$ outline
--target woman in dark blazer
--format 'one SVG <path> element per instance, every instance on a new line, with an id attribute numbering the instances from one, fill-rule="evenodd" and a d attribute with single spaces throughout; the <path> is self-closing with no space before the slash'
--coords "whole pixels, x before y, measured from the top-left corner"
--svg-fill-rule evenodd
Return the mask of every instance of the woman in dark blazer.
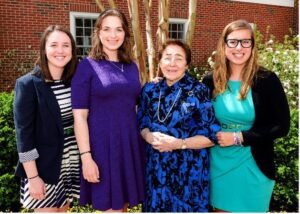
<path id="1" fill-rule="evenodd" d="M 15 87 L 14 106 L 14 119 L 16 131 L 17 148 L 19 156 L 19 160 L 16 170 L 16 175 L 21 176 L 21 201 L 26 209 L 33 209 L 38 212 L 66 212 L 69 204 L 74 198 L 79 196 L 79 157 L 78 150 L 73 131 L 73 119 L 70 100 L 70 84 L 71 78 L 75 70 L 77 61 L 76 56 L 75 42 L 70 32 L 60 26 L 49 26 L 43 33 L 40 44 L 40 54 L 35 67 L 31 72 L 17 79 Z"/>
<path id="2" fill-rule="evenodd" d="M 274 185 L 275 173 L 273 144 L 275 139 L 287 135 L 290 124 L 290 115 L 288 103 L 282 85 L 276 74 L 258 66 L 257 59 L 257 53 L 253 30 L 249 23 L 243 20 L 237 20 L 227 25 L 223 31 L 218 43 L 215 67 L 213 73 L 205 77 L 203 81 L 211 89 L 216 116 L 223 130 L 217 134 L 219 145 L 210 149 L 211 161 L 211 181 L 210 202 L 216 211 L 239 212 L 266 212 L 268 209 Z"/>

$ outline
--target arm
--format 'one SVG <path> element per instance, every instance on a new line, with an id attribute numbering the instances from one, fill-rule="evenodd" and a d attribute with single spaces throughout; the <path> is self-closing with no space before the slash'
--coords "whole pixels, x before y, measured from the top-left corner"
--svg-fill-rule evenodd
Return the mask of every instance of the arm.
<path id="1" fill-rule="evenodd" d="M 38 175 L 38 171 L 37 169 L 35 160 L 31 160 L 33 161 L 28 161 L 23 163 L 23 166 L 25 170 L 28 179 L 29 185 L 29 190 L 30 196 L 36 199 L 41 200 L 45 199 L 46 191 L 45 183 L 44 182 Z"/>
<path id="2" fill-rule="evenodd" d="M 140 130 L 146 129 L 147 128 L 149 130 L 151 124 L 151 120 L 149 116 L 149 107 L 150 99 L 147 92 L 146 93 L 148 84 L 146 84 L 142 89 L 138 102 L 137 115 Z M 144 138 L 142 131 L 141 133 Z"/>
<path id="3" fill-rule="evenodd" d="M 84 179 L 90 182 L 99 182 L 100 175 L 98 167 L 94 161 L 91 154 L 91 153 L 88 122 L 88 118 L 90 106 L 91 84 L 93 77 L 93 70 L 90 64 L 87 59 L 80 60 L 80 62 L 74 75 L 72 79 L 71 86 L 71 97 L 72 107 L 74 119 L 74 130 L 76 139 L 79 149 L 81 159 L 82 163 L 82 171 Z"/>
<path id="4" fill-rule="evenodd" d="M 83 175 L 84 179 L 85 179 L 90 182 L 95 183 L 99 182 L 100 176 L 99 170 L 97 165 L 92 158 L 90 147 L 89 138 L 89 133 L 87 120 L 88 116 L 88 109 L 73 109 L 74 121 L 74 127 L 75 135 L 79 149 L 82 163 L 82 167 Z"/>
<path id="5" fill-rule="evenodd" d="M 13 110 L 14 112 L 14 121 L 16 130 L 17 150 L 18 148 L 19 160 L 23 165 L 29 184 L 29 192 L 32 197 L 39 200 L 44 199 L 46 191 L 44 181 L 38 176 L 39 174 L 36 164 L 36 159 L 40 157 L 36 149 L 35 134 L 35 121 L 37 109 L 36 105 L 37 99 L 35 95 L 34 88 L 32 83 L 28 76 L 21 79 L 17 80 L 15 87 L 14 104 Z"/>
<path id="6" fill-rule="evenodd" d="M 246 146 L 257 144 L 261 142 L 268 142 L 272 141 L 277 138 L 287 135 L 290 125 L 290 113 L 288 104 L 287 99 L 280 81 L 276 74 L 272 72 L 268 77 L 264 78 L 260 83 L 260 87 L 263 87 L 262 91 L 259 92 L 265 94 L 258 95 L 264 97 L 260 100 L 262 101 L 261 105 L 265 106 L 264 114 L 260 114 L 260 120 L 259 124 L 255 122 L 251 129 L 247 131 L 243 131 L 242 133 L 244 141 L 243 145 Z"/>
<path id="7" fill-rule="evenodd" d="M 221 128 L 215 116 L 215 113 L 211 99 L 211 93 L 209 88 L 204 85 L 202 85 L 202 86 L 199 90 L 199 91 L 196 95 L 199 101 L 198 111 L 194 116 L 194 117 L 197 122 L 197 128 L 198 126 L 197 135 L 207 136 L 206 137 L 214 144 L 218 144 L 218 140 L 216 134 L 218 132 L 222 129 Z"/>
<path id="8" fill-rule="evenodd" d="M 202 81 L 202 83 L 206 85 L 210 90 L 210 97 L 211 99 L 214 88 L 213 77 L 212 73 L 210 73 L 205 76 L 204 77 Z"/>
<path id="9" fill-rule="evenodd" d="M 208 138 L 202 135 L 199 135 L 182 139 L 171 136 L 161 133 L 157 134 L 153 134 L 157 136 L 159 140 L 152 143 L 154 149 L 156 149 L 160 151 L 161 152 L 170 152 L 174 150 L 189 149 L 201 149 L 210 147 L 215 145 L 208 139 Z"/>
<path id="10" fill-rule="evenodd" d="M 27 76 L 16 81 L 14 96 L 13 112 L 14 114 L 14 121 L 16 132 L 16 138 L 17 148 L 19 155 L 20 162 L 24 162 L 28 160 L 25 154 L 28 152 L 32 152 L 33 159 L 38 158 L 38 154 L 36 149 L 35 134 L 35 128 L 36 130 L 35 123 L 36 115 L 38 111 L 37 108 L 37 98 L 35 94 L 35 90 L 31 79 Z"/>
<path id="11" fill-rule="evenodd" d="M 186 139 L 176 138 L 172 136 L 158 132 L 151 132 L 148 128 L 144 128 L 141 133 L 143 138 L 150 144 L 151 144 L 153 148 L 161 152 L 172 152 L 173 150 L 188 149 L 200 149 L 210 147 L 214 145 L 207 137 L 199 135 L 187 138 Z"/>
<path id="12" fill-rule="evenodd" d="M 221 132 L 221 131 L 216 134 L 218 140 L 218 144 L 222 147 L 232 146 L 234 145 L 238 146 L 242 146 L 243 141 L 244 143 L 242 132 Z"/>

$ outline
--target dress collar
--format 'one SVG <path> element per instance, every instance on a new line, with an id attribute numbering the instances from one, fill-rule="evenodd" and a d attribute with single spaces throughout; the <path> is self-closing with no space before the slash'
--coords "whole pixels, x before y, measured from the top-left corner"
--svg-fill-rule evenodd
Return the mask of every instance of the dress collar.
<path id="1" fill-rule="evenodd" d="M 159 83 L 159 87 L 162 89 L 168 89 L 172 91 L 176 91 L 180 88 L 186 85 L 189 80 L 191 77 L 186 70 L 185 73 L 183 77 L 172 85 L 173 86 L 168 86 L 166 82 L 166 78 L 162 78 L 164 79 Z"/>

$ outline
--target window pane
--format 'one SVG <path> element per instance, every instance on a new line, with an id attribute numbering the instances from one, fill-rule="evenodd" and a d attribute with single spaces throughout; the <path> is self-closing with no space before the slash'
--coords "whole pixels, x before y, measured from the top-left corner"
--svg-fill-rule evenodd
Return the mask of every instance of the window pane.
<path id="1" fill-rule="evenodd" d="M 83 28 L 76 28 L 76 37 L 79 36 L 83 36 Z"/>
<path id="2" fill-rule="evenodd" d="M 175 32 L 171 32 L 171 34 L 170 38 L 175 39 L 177 39 L 177 33 Z"/>
<path id="3" fill-rule="evenodd" d="M 176 31 L 177 29 L 177 24 L 171 24 L 171 29 L 172 31 Z"/>
<path id="4" fill-rule="evenodd" d="M 76 18 L 75 20 L 77 28 L 78 27 L 82 27 L 83 25 L 83 20 L 79 18 Z"/>
<path id="5" fill-rule="evenodd" d="M 183 24 L 178 24 L 178 31 L 183 31 Z"/>
<path id="6" fill-rule="evenodd" d="M 85 32 L 84 35 L 87 36 L 91 36 L 91 28 L 85 28 Z"/>
<path id="7" fill-rule="evenodd" d="M 176 38 L 180 39 L 183 39 L 183 32 L 178 32 L 178 37 Z"/>
<path id="8" fill-rule="evenodd" d="M 81 37 L 76 37 L 76 44 L 79 45 L 83 45 L 83 38 Z"/>
<path id="9" fill-rule="evenodd" d="M 91 19 L 84 19 L 84 26 L 87 27 L 91 27 Z"/>

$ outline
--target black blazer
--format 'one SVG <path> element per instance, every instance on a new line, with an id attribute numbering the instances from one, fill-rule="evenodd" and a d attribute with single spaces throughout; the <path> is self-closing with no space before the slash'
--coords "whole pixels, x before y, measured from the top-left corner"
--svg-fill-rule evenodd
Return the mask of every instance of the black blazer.
<path id="1" fill-rule="evenodd" d="M 243 146 L 251 146 L 251 152 L 258 166 L 265 175 L 271 179 L 275 179 L 274 150 L 274 139 L 287 135 L 290 127 L 290 113 L 288 103 L 283 88 L 279 79 L 275 73 L 265 70 L 267 69 L 260 68 L 255 77 L 252 87 L 252 95 L 255 111 L 255 120 L 251 129 L 247 131 L 242 132 L 244 140 Z M 202 81 L 213 91 L 214 88 L 212 76 L 210 73 Z"/>
<path id="2" fill-rule="evenodd" d="M 16 81 L 14 99 L 14 119 L 16 131 L 16 137 L 18 153 L 23 153 L 36 148 L 40 156 L 36 160 L 37 169 L 40 177 L 48 184 L 56 184 L 59 178 L 63 151 L 64 138 L 64 134 L 60 110 L 58 103 L 53 92 L 42 76 L 39 67 L 36 67 L 33 71 L 21 77 Z M 22 177 L 27 177 L 24 169 L 22 163 L 18 162 L 15 174 Z"/>

